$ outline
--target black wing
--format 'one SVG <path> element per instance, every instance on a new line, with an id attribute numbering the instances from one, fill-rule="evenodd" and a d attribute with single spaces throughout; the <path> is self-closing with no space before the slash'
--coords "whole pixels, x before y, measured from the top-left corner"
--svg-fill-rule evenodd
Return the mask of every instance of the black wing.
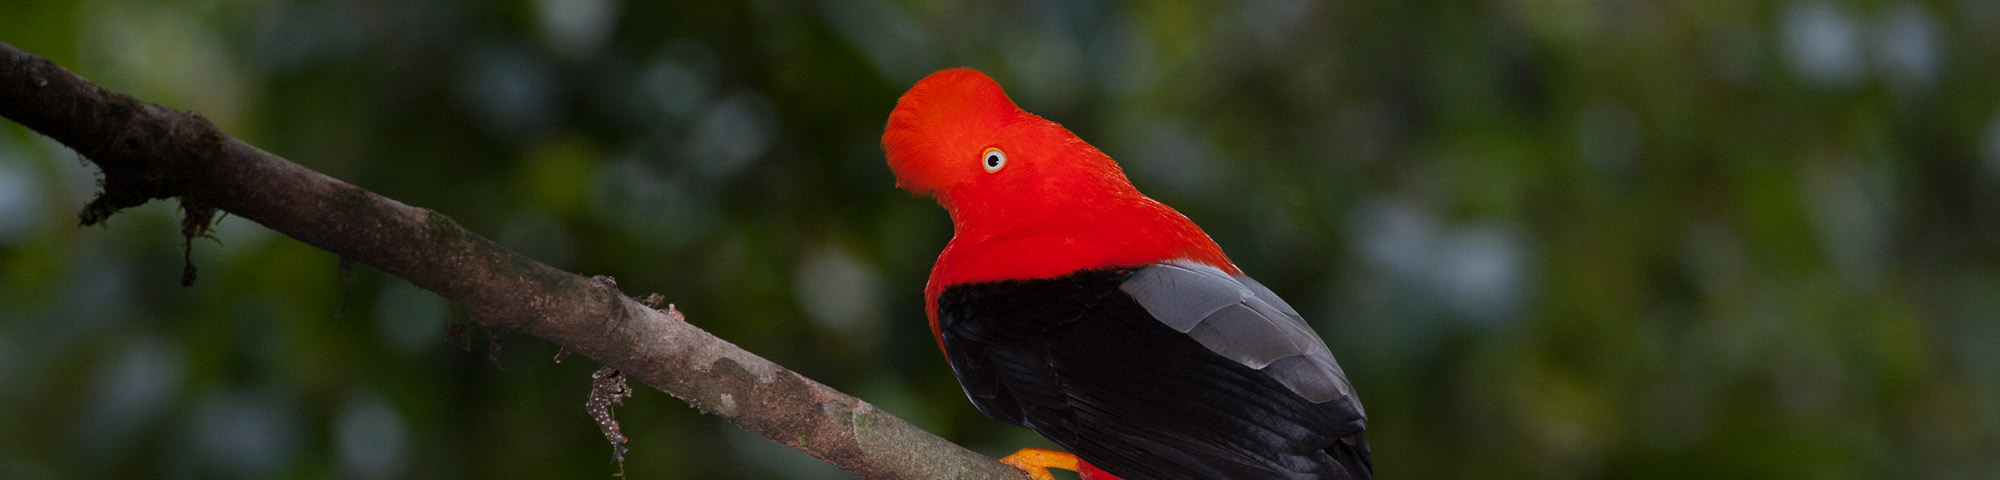
<path id="1" fill-rule="evenodd" d="M 1102 469 L 1129 480 L 1180 478 L 1220 479 L 1259 478 L 1312 479 L 1371 478 L 1372 472 L 1359 401 L 1324 345 L 1291 308 L 1255 282 L 1196 264 L 1163 264 L 1130 269 L 1091 270 L 1051 279 L 973 284 L 950 287 L 939 297 L 939 326 L 950 362 L 973 403 L 989 417 L 1035 430 Z"/>

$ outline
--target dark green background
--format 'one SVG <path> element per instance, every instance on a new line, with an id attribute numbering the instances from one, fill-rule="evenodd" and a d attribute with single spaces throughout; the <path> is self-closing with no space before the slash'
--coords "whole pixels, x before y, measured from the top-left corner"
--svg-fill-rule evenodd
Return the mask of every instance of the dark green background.
<path id="1" fill-rule="evenodd" d="M 930 70 L 966 64 L 992 73 L 1025 108 L 1066 125 L 1123 163 L 1138 186 L 1201 223 L 1246 270 L 1302 309 L 1328 341 L 1366 402 L 1378 472 L 1387 478 L 1989 478 L 2000 477 L 2000 3 L 1985 1 L 1675 1 L 1611 0 L 1143 2 L 1014 1 L 985 6 L 913 1 L 642 2 L 621 0 L 276 2 L 272 1 L 13 0 L 0 7 L 0 39 L 50 58 L 108 87 L 205 115 L 242 140 L 401 201 L 434 209 L 543 262 L 587 275 L 613 275 L 628 293 L 661 292 L 701 327 L 975 449 L 997 455 L 1041 439 L 983 418 L 964 399 L 923 324 L 921 285 L 951 226 L 940 208 L 893 188 L 877 139 L 898 94 Z M 500 334 L 498 361 L 488 361 L 488 332 L 473 331 L 464 349 L 446 333 L 465 311 L 365 266 L 344 280 L 336 257 L 233 217 L 192 251 L 202 279 L 183 289 L 174 203 L 158 202 L 114 216 L 107 228 L 77 228 L 74 213 L 94 194 L 93 169 L 62 147 L 7 121 L 0 128 L 0 478 L 607 478 L 619 470 L 583 408 L 593 361 L 550 362 L 555 348 L 531 336 Z M 647 388 L 617 411 L 632 439 L 631 478 L 840 478 L 845 475 Z"/>

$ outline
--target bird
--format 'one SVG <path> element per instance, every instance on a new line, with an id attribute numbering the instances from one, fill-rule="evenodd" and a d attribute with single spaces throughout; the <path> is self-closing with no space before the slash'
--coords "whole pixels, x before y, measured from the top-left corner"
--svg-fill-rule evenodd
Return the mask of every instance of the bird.
<path id="1" fill-rule="evenodd" d="M 1138 191 L 1114 160 L 1061 125 L 1021 109 L 990 76 L 966 67 L 928 74 L 900 96 L 886 124 L 881 142 L 897 187 L 936 201 L 950 216 L 954 234 L 934 263 L 925 290 L 928 324 L 966 395 L 979 411 L 994 420 L 1031 429 L 1068 451 L 1026 448 L 1000 459 L 1039 480 L 1052 480 L 1049 468 L 1073 470 L 1086 480 L 1215 479 L 1366 479 L 1374 477 L 1365 413 L 1351 383 L 1323 340 L 1294 308 L 1231 262 L 1217 243 L 1186 216 Z"/>

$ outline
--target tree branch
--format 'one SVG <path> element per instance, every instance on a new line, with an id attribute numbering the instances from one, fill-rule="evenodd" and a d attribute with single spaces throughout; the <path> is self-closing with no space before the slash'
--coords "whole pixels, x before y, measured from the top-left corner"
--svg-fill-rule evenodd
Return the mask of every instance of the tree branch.
<path id="1" fill-rule="evenodd" d="M 592 358 L 747 429 L 865 478 L 1025 479 L 1020 472 L 922 430 L 868 404 L 755 355 L 686 322 L 678 313 L 651 309 L 621 293 L 608 279 L 590 279 L 554 268 L 505 249 L 431 210 L 409 206 L 322 174 L 225 135 L 200 115 L 144 102 L 94 84 L 38 56 L 0 42 L 0 114 L 63 143 L 97 164 L 104 174 L 104 191 L 79 214 L 84 226 L 102 222 L 120 209 L 159 199 L 178 197 L 190 214 L 185 231 L 203 230 L 211 209 L 224 210 L 345 258 L 365 263 L 466 306 L 477 324 L 525 332 Z"/>

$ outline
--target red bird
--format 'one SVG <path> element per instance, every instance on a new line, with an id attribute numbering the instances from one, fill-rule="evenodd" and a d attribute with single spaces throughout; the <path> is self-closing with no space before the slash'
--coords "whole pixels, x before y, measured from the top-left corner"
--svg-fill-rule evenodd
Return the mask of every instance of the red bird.
<path id="1" fill-rule="evenodd" d="M 1027 448 L 1002 460 L 1048 480 L 1047 468 L 1075 469 L 1086 479 L 1372 479 L 1372 464 L 1361 403 L 1325 343 L 1293 309 L 1271 291 L 1243 274 L 1208 235 L 1177 211 L 1138 192 L 1113 160 L 1058 124 L 1020 109 L 986 74 L 963 68 L 939 71 L 920 81 L 901 97 L 887 124 L 882 143 L 899 188 L 933 198 L 950 213 L 955 234 L 934 265 L 926 290 L 929 323 L 968 397 L 983 414 L 1000 421 L 1030 428 L 1075 454 Z"/>

